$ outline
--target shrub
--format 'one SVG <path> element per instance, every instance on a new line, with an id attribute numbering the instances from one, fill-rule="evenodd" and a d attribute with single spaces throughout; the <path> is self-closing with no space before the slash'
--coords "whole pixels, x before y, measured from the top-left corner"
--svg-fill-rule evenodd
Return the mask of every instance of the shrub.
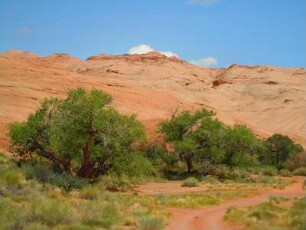
<path id="1" fill-rule="evenodd" d="M 306 167 L 303 167 L 295 169 L 292 173 L 294 174 L 292 175 L 301 176 L 306 176 Z"/>
<path id="2" fill-rule="evenodd" d="M 187 179 L 183 181 L 182 186 L 183 187 L 197 187 L 199 184 L 199 180 L 197 178 L 193 177 L 191 177 L 187 178 Z"/>
<path id="3" fill-rule="evenodd" d="M 59 224 L 66 224 L 71 222 L 73 218 L 72 211 L 71 207 L 67 204 L 61 201 L 44 198 L 36 198 L 38 199 L 33 199 L 31 207 L 31 212 L 32 218 L 33 220 L 49 226 L 55 226 Z"/>
<path id="4" fill-rule="evenodd" d="M 100 178 L 99 183 L 106 189 L 110 191 L 122 191 L 122 192 L 130 190 L 132 187 L 132 186 L 128 178 L 124 176 L 118 177 L 120 176 L 114 175 L 107 175 L 109 176 L 104 176 Z"/>
<path id="5" fill-rule="evenodd" d="M 165 228 L 165 224 L 163 220 L 160 218 L 155 217 L 151 216 L 147 216 L 145 217 L 141 217 L 139 223 L 139 229 L 142 230 L 161 230 Z"/>
<path id="6" fill-rule="evenodd" d="M 261 176 L 257 178 L 256 181 L 256 182 L 260 183 L 269 184 L 276 183 L 277 181 L 274 177 L 270 176 Z"/>
<path id="7" fill-rule="evenodd" d="M 57 229 L 60 230 L 92 230 L 92 228 L 87 226 L 79 225 L 65 225 L 67 226 L 62 226 L 59 228 Z"/>
<path id="8" fill-rule="evenodd" d="M 23 171 L 25 174 L 27 179 L 35 179 L 44 184 L 50 181 L 52 174 L 52 173 L 49 167 L 45 164 L 41 162 L 38 162 L 34 165 L 33 165 L 29 163 L 24 164 L 22 167 Z"/>
<path id="9" fill-rule="evenodd" d="M 88 183 L 86 180 L 78 177 L 69 175 L 64 173 L 60 174 L 59 173 L 55 173 L 53 174 L 52 174 L 50 179 L 50 183 L 62 188 L 66 191 L 70 191 L 74 189 L 79 189 L 87 185 Z"/>
<path id="10" fill-rule="evenodd" d="M 202 178 L 202 182 L 205 183 L 213 184 L 217 183 L 221 183 L 220 182 L 217 178 L 210 176 L 206 176 Z"/>
<path id="11" fill-rule="evenodd" d="M 4 172 L 4 175 L 3 173 L 2 177 L 7 186 L 16 186 L 20 185 L 22 180 L 23 180 L 23 178 L 22 174 L 18 171 L 6 171 L 8 172 Z"/>
<path id="12" fill-rule="evenodd" d="M 279 171 L 279 175 L 286 177 L 291 177 L 292 175 L 292 174 L 289 170 L 285 169 L 283 169 Z"/>
<path id="13" fill-rule="evenodd" d="M 228 178 L 231 172 L 230 168 L 225 165 L 216 165 L 214 169 L 211 173 L 213 175 L 221 179 L 225 179 Z"/>
<path id="14" fill-rule="evenodd" d="M 291 171 L 293 171 L 295 169 L 302 167 L 306 167 L 306 151 L 302 152 L 301 152 L 295 155 L 294 155 L 287 160 L 285 164 L 285 167 Z"/>
<path id="15" fill-rule="evenodd" d="M 271 166 L 272 167 L 263 167 L 261 170 L 262 175 L 269 176 L 276 176 L 277 174 L 277 169 Z"/>
<path id="16" fill-rule="evenodd" d="M 47 226 L 39 223 L 33 223 L 28 225 L 22 230 L 49 230 L 51 229 Z"/>
<path id="17" fill-rule="evenodd" d="M 26 222 L 26 210 L 23 209 L 12 204 L 9 200 L 5 199 L 0 196 L 0 229 L 6 229 L 10 230 L 17 229 L 22 229 Z"/>

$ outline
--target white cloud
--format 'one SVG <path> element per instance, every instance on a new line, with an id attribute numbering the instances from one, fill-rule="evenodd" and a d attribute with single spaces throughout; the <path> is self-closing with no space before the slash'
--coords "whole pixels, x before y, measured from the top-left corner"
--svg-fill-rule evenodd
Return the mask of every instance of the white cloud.
<path id="1" fill-rule="evenodd" d="M 178 55 L 170 51 L 161 51 L 155 50 L 148 45 L 144 44 L 143 44 L 141 45 L 140 45 L 132 47 L 128 50 L 128 54 L 147 54 L 147 53 L 155 51 L 160 53 L 168 57 L 173 57 L 171 56 L 179 57 Z"/>
<path id="2" fill-rule="evenodd" d="M 170 51 L 157 51 L 160 53 L 168 57 L 173 57 L 171 56 L 180 57 L 178 55 Z"/>
<path id="3" fill-rule="evenodd" d="M 219 0 L 190 0 L 188 1 L 190 4 L 197 5 L 208 5 L 215 4 L 219 2 Z"/>
<path id="4" fill-rule="evenodd" d="M 140 45 L 133 47 L 129 49 L 128 54 L 146 54 L 150 52 L 155 51 L 148 45 L 143 44 L 141 45 Z"/>
<path id="5" fill-rule="evenodd" d="M 190 60 L 189 62 L 195 65 L 202 67 L 213 67 L 217 66 L 217 59 L 213 57 L 206 57 L 208 58 L 204 58 L 196 60 Z"/>
<path id="6" fill-rule="evenodd" d="M 21 29 L 17 30 L 17 34 L 20 35 L 26 34 L 31 32 L 32 30 L 31 29 L 27 27 L 22 27 L 24 28 L 19 28 Z"/>

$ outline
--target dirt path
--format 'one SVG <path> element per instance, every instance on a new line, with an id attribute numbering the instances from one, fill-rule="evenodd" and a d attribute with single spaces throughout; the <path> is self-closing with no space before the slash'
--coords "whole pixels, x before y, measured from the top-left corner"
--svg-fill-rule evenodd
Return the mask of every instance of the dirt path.
<path id="1" fill-rule="evenodd" d="M 264 202 L 268 200 L 270 196 L 284 196 L 292 198 L 295 197 L 302 197 L 306 195 L 306 191 L 302 188 L 305 177 L 296 177 L 297 183 L 287 186 L 284 190 L 280 190 L 274 189 L 267 190 L 260 195 L 252 197 L 238 199 L 229 201 L 220 205 L 216 206 L 207 207 L 199 209 L 168 208 L 172 215 L 167 230 L 238 230 L 242 227 L 231 225 L 223 221 L 223 217 L 226 211 L 229 207 L 234 206 L 242 207 L 256 205 L 260 203 Z"/>

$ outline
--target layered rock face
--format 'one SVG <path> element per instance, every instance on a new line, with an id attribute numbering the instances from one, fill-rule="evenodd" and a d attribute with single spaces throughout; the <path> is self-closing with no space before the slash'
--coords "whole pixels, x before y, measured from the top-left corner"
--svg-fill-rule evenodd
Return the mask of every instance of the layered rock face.
<path id="1" fill-rule="evenodd" d="M 84 61 L 65 54 L 55 54 L 43 57 L 27 52 L 14 51 L 0 53 L 0 149 L 6 150 L 8 146 L 7 132 L 10 122 L 25 120 L 29 114 L 34 112 L 44 98 L 52 96 L 63 97 L 69 88 L 82 87 L 89 89 L 93 87 L 103 90 L 111 94 L 114 98 L 113 107 L 126 114 L 135 113 L 145 125 L 151 138 L 155 138 L 156 125 L 163 119 L 169 118 L 174 111 L 188 109 L 192 110 L 203 107 L 213 110 L 217 113 L 218 118 L 228 124 L 245 124 L 254 130 L 259 135 L 266 137 L 274 133 L 280 133 L 288 135 L 305 146 L 306 142 L 306 70 L 301 68 L 292 68 L 288 69 L 270 66 L 253 66 L 233 65 L 227 68 L 219 69 L 201 68 L 188 63 L 175 57 L 167 57 L 156 52 L 140 55 L 123 55 L 113 56 L 104 54 L 93 56 Z"/>

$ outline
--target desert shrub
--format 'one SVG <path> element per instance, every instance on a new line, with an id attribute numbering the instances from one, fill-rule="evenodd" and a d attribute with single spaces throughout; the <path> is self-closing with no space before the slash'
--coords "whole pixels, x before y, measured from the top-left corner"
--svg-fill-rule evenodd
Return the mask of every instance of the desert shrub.
<path id="1" fill-rule="evenodd" d="M 62 188 L 66 191 L 70 191 L 74 189 L 79 189 L 87 185 L 88 185 L 88 181 L 84 179 L 66 174 L 65 173 L 59 174 L 61 173 L 53 173 L 50 178 L 50 183 L 57 186 Z"/>
<path id="2" fill-rule="evenodd" d="M 274 177 L 270 176 L 261 176 L 257 178 L 256 177 L 256 182 L 261 183 L 268 184 L 272 184 L 277 182 L 277 181 Z"/>
<path id="3" fill-rule="evenodd" d="M 58 230 L 92 230 L 92 228 L 87 226 L 81 225 L 64 225 L 66 226 L 62 226 L 57 229 Z"/>
<path id="4" fill-rule="evenodd" d="M 25 225 L 27 221 L 26 216 L 26 210 L 15 205 L 14 205 L 8 200 L 0 196 L 0 229 L 5 229 L 9 230 L 22 229 L 24 225 Z"/>
<path id="5" fill-rule="evenodd" d="M 277 169 L 271 166 L 272 167 L 265 167 L 261 168 L 261 171 L 262 175 L 269 176 L 276 176 L 277 174 Z"/>
<path id="6" fill-rule="evenodd" d="M 117 206 L 116 202 L 106 202 L 102 199 L 98 199 L 98 200 L 89 201 L 86 203 L 82 205 L 81 209 L 82 217 L 81 215 L 82 220 L 82 224 L 91 227 L 97 227 L 110 228 L 112 225 L 117 224 L 120 220 L 120 218 L 118 214 Z"/>
<path id="7" fill-rule="evenodd" d="M 93 200 L 98 199 L 103 191 L 100 190 L 102 189 L 98 186 L 92 185 L 88 185 L 90 186 L 87 186 L 81 189 L 79 194 L 80 198 L 91 200 Z"/>
<path id="8" fill-rule="evenodd" d="M 212 176 L 206 176 L 202 178 L 202 182 L 205 183 L 211 184 L 220 183 L 220 181 L 216 178 Z"/>
<path id="9" fill-rule="evenodd" d="M 124 176 L 136 178 L 143 178 L 153 176 L 155 175 L 157 171 L 156 170 L 153 166 L 152 164 L 142 153 L 138 152 L 134 152 L 133 154 L 124 153 L 119 155 L 121 156 L 117 156 L 116 160 L 113 161 L 112 166 L 112 171 L 111 169 L 109 173 L 116 174 L 120 177 Z M 129 155 L 129 157 L 126 157 L 126 155 Z"/>
<path id="10" fill-rule="evenodd" d="M 295 169 L 303 167 L 306 167 L 306 151 L 302 151 L 304 152 L 296 153 L 298 154 L 292 156 L 285 162 L 285 166 L 288 170 L 293 171 Z"/>
<path id="11" fill-rule="evenodd" d="M 41 162 L 36 162 L 35 166 L 28 162 L 27 162 L 22 165 L 22 169 L 27 179 L 35 179 L 44 184 L 45 183 L 50 182 L 51 176 L 52 176 L 52 172 L 49 167 L 45 164 Z"/>
<path id="12" fill-rule="evenodd" d="M 187 179 L 183 181 L 182 186 L 183 187 L 195 187 L 199 186 L 199 180 L 197 178 L 193 177 L 188 177 Z"/>
<path id="13" fill-rule="evenodd" d="M 12 170 L 13 171 L 9 171 L 3 172 L 3 173 L 1 177 L 4 181 L 4 183 L 8 186 L 16 186 L 20 185 L 23 179 L 23 175 L 18 171 Z"/>
<path id="14" fill-rule="evenodd" d="M 52 199 L 44 198 L 35 198 L 32 200 L 31 209 L 31 215 L 33 220 L 49 226 L 55 226 L 59 224 L 66 224 L 70 223 L 73 219 L 74 218 L 72 210 L 70 206 L 66 203 L 65 202 Z"/>
<path id="15" fill-rule="evenodd" d="M 231 174 L 231 170 L 228 166 L 224 165 L 217 165 L 213 168 L 215 169 L 211 172 L 211 175 L 218 177 L 216 178 L 224 179 L 228 179 L 229 175 Z"/>
<path id="16" fill-rule="evenodd" d="M 49 230 L 51 229 L 47 226 L 39 223 L 33 223 L 28 225 L 26 226 L 25 226 L 23 230 Z"/>
<path id="17" fill-rule="evenodd" d="M 110 175 L 106 176 L 104 176 L 99 179 L 99 184 L 100 184 L 106 189 L 110 191 L 127 191 L 131 189 L 132 187 L 132 186 L 128 177 L 124 176 Z"/>
<path id="18" fill-rule="evenodd" d="M 306 176 L 306 167 L 300 167 L 302 168 L 298 168 L 293 171 L 292 174 L 298 176 Z"/>
<path id="19" fill-rule="evenodd" d="M 165 228 L 165 225 L 164 221 L 160 218 L 155 217 L 151 216 L 144 216 L 146 217 L 141 217 L 139 223 L 139 229 L 142 230 L 161 230 Z"/>
<path id="20" fill-rule="evenodd" d="M 281 169 L 279 172 L 279 175 L 286 177 L 291 177 L 292 175 L 292 174 L 289 170 L 285 169 Z"/>

